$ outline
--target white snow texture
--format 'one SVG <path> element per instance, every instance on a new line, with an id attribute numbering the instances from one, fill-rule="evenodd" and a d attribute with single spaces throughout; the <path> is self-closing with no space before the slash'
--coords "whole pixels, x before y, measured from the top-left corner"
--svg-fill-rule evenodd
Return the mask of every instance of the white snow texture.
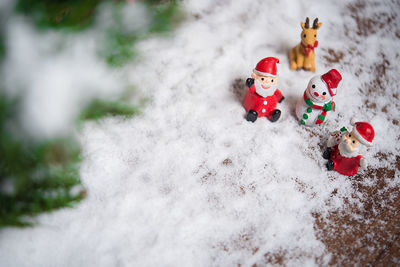
<path id="1" fill-rule="evenodd" d="M 323 243 L 315 237 L 313 211 L 324 215 L 330 208 L 341 208 L 344 198 L 350 199 L 354 190 L 348 177 L 326 170 L 320 144 L 325 145 L 328 134 L 344 126 L 350 127 L 350 118 L 354 116 L 373 125 L 376 133 L 373 147 L 363 151 L 371 169 L 391 164 L 392 156 L 384 163 L 373 157 L 377 152 L 398 154 L 399 145 L 396 139 L 398 129 L 390 125 L 391 118 L 400 118 L 399 110 L 393 109 L 389 115 L 383 112 L 366 113 L 364 107 L 365 96 L 362 88 L 371 78 L 366 72 L 355 78 L 356 67 L 373 65 L 380 60 L 380 50 L 394 57 L 398 47 L 391 37 L 379 32 L 368 37 L 368 42 L 358 44 L 365 55 L 345 55 L 340 63 L 329 63 L 324 57 L 329 49 L 348 51 L 353 44 L 344 37 L 344 25 L 356 28 L 354 20 L 344 13 L 346 1 L 282 1 L 187 0 L 182 3 L 187 18 L 171 37 L 154 37 L 139 44 L 140 60 L 113 74 L 98 58 L 85 52 L 69 55 L 46 54 L 45 59 L 30 52 L 31 40 L 20 38 L 37 34 L 27 23 L 14 22 L 8 27 L 16 33 L 13 40 L 26 55 L 15 56 L 8 64 L 19 64 L 27 58 L 33 59 L 25 67 L 37 70 L 21 69 L 8 77 L 30 86 L 38 99 L 52 92 L 45 86 L 43 73 L 56 79 L 67 89 L 85 93 L 85 84 L 110 90 L 128 84 L 135 84 L 149 100 L 141 115 L 128 120 L 116 118 L 103 120 L 100 124 L 88 123 L 80 135 L 84 156 L 81 172 L 82 180 L 89 196 L 74 209 L 64 209 L 37 217 L 37 226 L 25 229 L 8 228 L 0 232 L 0 261 L 2 266 L 223 266 L 263 264 L 264 254 L 285 252 L 288 266 L 315 266 L 317 257 L 322 257 L 322 263 L 327 263 L 330 258 Z M 343 76 L 335 99 L 337 110 L 329 114 L 327 122 L 321 127 L 308 128 L 299 125 L 295 112 L 295 105 L 314 73 L 289 70 L 288 50 L 300 41 L 300 23 L 306 16 L 319 18 L 323 24 L 318 34 L 319 46 L 316 50 L 317 75 L 335 67 Z M 280 120 L 273 124 L 263 117 L 254 123 L 246 122 L 243 105 L 244 84 L 258 61 L 267 56 L 278 57 L 279 88 L 287 99 L 277 107 L 283 111 Z M 391 98 L 384 94 L 376 94 L 374 101 L 380 108 L 391 103 Z M 392 67 L 386 73 L 394 78 L 399 68 Z M 44 133 L 62 131 L 62 127 L 50 127 Z M 392 92 L 398 88 L 394 82 L 386 85 Z M 79 36 L 73 46 L 84 42 L 83 36 Z M 42 93 L 32 87 L 42 87 Z M 337 188 L 337 195 L 330 195 Z"/>

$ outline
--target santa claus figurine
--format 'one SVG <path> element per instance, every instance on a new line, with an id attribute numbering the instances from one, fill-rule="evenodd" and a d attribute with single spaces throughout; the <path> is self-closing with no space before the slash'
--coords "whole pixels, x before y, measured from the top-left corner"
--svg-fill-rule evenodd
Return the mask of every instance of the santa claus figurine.
<path id="1" fill-rule="evenodd" d="M 338 85 L 342 78 L 339 72 L 335 69 L 331 69 L 330 71 L 322 75 L 315 76 L 310 80 L 308 85 L 304 93 L 298 101 L 296 107 L 296 114 L 299 120 L 302 125 L 310 126 L 314 126 L 322 124 L 325 120 L 328 112 L 332 110 L 335 111 L 336 106 L 333 100 L 333 96 L 337 95 L 337 89 Z"/>
<path id="2" fill-rule="evenodd" d="M 351 123 L 354 127 L 352 131 L 350 132 L 344 127 L 339 131 L 332 133 L 328 139 L 327 148 L 323 155 L 324 159 L 328 159 L 327 168 L 329 170 L 335 170 L 344 175 L 352 176 L 358 172 L 359 167 L 363 168 L 367 168 L 367 163 L 361 154 L 358 153 L 360 143 L 368 147 L 372 146 L 372 142 L 374 138 L 375 134 L 373 127 L 368 122 L 356 122 L 352 118 Z"/>
<path id="3" fill-rule="evenodd" d="M 259 117 L 267 117 L 272 122 L 277 121 L 281 115 L 281 111 L 276 108 L 278 102 L 281 103 L 284 98 L 281 92 L 277 87 L 277 85 L 279 78 L 277 74 L 277 63 L 279 63 L 279 59 L 272 57 L 267 57 L 258 62 L 250 78 L 246 80 L 247 91 L 243 103 L 243 105 L 247 113 L 246 120 L 253 122 Z"/>

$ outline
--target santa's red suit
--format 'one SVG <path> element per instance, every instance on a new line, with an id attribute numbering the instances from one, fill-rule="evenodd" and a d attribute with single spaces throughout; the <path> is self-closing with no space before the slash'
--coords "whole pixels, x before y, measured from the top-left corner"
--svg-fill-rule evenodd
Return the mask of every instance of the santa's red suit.
<path id="1" fill-rule="evenodd" d="M 361 156 L 363 155 L 359 155 L 352 157 L 346 157 L 341 155 L 339 150 L 338 145 L 336 145 L 332 147 L 331 155 L 330 159 L 334 162 L 334 169 L 340 173 L 344 175 L 346 175 L 351 176 L 356 174 L 357 173 L 360 166 L 360 162 L 363 157 Z"/>
<path id="2" fill-rule="evenodd" d="M 357 154 L 358 148 L 353 152 L 346 155 L 346 151 L 340 152 L 340 148 L 346 141 L 342 139 L 342 135 L 350 135 L 350 134 L 362 144 L 369 147 L 372 146 L 372 142 L 374 138 L 375 134 L 374 129 L 369 123 L 365 122 L 356 122 L 352 118 L 351 123 L 354 127 L 353 131 L 350 133 L 343 127 L 341 131 L 333 133 L 328 140 L 328 147 L 331 147 L 331 150 L 329 158 L 333 163 L 333 169 L 340 173 L 344 175 L 351 176 L 357 174 L 359 167 L 366 168 L 366 162 L 362 155 Z"/>
<path id="3" fill-rule="evenodd" d="M 250 110 L 254 110 L 258 113 L 258 117 L 264 117 L 266 116 L 269 120 L 271 117 L 272 113 L 276 108 L 277 104 L 282 98 L 282 94 L 279 89 L 276 89 L 273 95 L 265 97 L 260 96 L 256 92 L 255 85 L 251 86 L 253 87 L 248 88 L 243 103 L 243 105 L 247 113 Z"/>
<path id="4" fill-rule="evenodd" d="M 281 101 L 283 97 L 281 91 L 277 88 L 274 93 L 268 96 L 264 97 L 257 93 L 255 82 L 251 87 L 247 89 L 245 97 L 243 103 L 246 112 L 253 110 L 257 112 L 257 117 L 267 117 L 269 120 L 273 114 L 274 110 L 276 109 L 277 103 Z M 277 70 L 277 63 L 279 63 L 279 59 L 272 57 L 267 57 L 258 62 L 258 63 L 253 71 L 255 74 L 268 77 L 278 77 Z"/>

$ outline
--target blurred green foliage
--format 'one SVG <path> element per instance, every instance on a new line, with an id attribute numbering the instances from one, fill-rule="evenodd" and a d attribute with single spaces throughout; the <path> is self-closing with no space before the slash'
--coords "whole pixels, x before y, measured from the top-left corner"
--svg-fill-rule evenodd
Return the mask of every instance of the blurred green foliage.
<path id="1" fill-rule="evenodd" d="M 111 67 L 119 67 L 124 65 L 135 57 L 134 45 L 138 41 L 146 38 L 153 34 L 169 32 L 182 18 L 177 0 L 171 0 L 167 1 L 159 0 L 148 0 L 136 1 L 141 3 L 146 7 L 149 18 L 149 25 L 144 29 L 140 29 L 135 32 L 126 32 L 122 23 L 123 9 L 130 4 L 124 1 L 98 0 L 18 0 L 16 7 L 17 11 L 31 18 L 36 26 L 41 29 L 60 29 L 72 31 L 77 31 L 84 30 L 94 22 L 100 4 L 105 3 L 109 4 L 113 11 L 113 22 L 109 28 L 105 29 L 104 36 L 104 40 L 100 46 L 99 53 Z"/>
<path id="2" fill-rule="evenodd" d="M 152 14 L 153 19 L 151 24 L 150 33 L 161 33 L 171 31 L 176 24 L 179 23 L 182 18 L 182 15 L 180 11 L 179 6 L 177 1 L 164 1 L 162 4 L 162 1 L 148 1 L 148 7 Z M 159 2 L 155 5 L 154 2 Z"/>
<path id="3" fill-rule="evenodd" d="M 43 212 L 63 207 L 70 207 L 85 196 L 85 192 L 80 185 L 79 173 L 80 151 L 79 145 L 71 138 L 48 140 L 38 143 L 24 139 L 23 135 L 15 132 L 15 125 L 18 103 L 17 101 L 11 101 L 4 96 L 0 96 L 0 103 L 0 216 L 0 227 L 9 226 L 26 226 L 31 224 L 30 217 Z"/>
<path id="4" fill-rule="evenodd" d="M 131 104 L 126 103 L 122 101 L 110 101 L 99 99 L 93 99 L 89 105 L 82 111 L 80 118 L 83 120 L 98 120 L 104 117 L 109 116 L 115 116 L 130 117 L 139 113 L 139 109 Z"/>
<path id="5" fill-rule="evenodd" d="M 5 53 L 4 40 L 4 38 L 2 33 L 0 30 L 0 63 L 4 57 Z"/>
<path id="6" fill-rule="evenodd" d="M 127 4 L 114 4 L 113 9 L 113 16 L 115 24 L 106 31 L 105 36 L 105 41 L 100 51 L 100 55 L 104 58 L 109 65 L 113 67 L 119 67 L 124 65 L 135 57 L 136 54 L 134 48 L 136 42 L 149 37 L 153 34 L 163 34 L 171 31 L 174 25 L 176 25 L 182 18 L 178 3 L 177 1 L 156 1 L 148 0 L 143 2 L 147 10 L 149 18 L 149 24 L 143 29 L 139 29 L 133 32 L 126 31 L 122 22 L 123 9 Z"/>
<path id="7" fill-rule="evenodd" d="M 32 217 L 41 213 L 64 207 L 71 207 L 85 197 L 86 193 L 80 182 L 79 167 L 81 160 L 80 144 L 71 136 L 37 142 L 28 138 L 22 130 L 18 130 L 19 101 L 10 99 L 3 95 L 0 87 L 0 227 L 11 226 L 24 226 L 33 225 Z M 129 4 L 124 1 L 110 0 L 17 0 L 15 11 L 31 19 L 36 28 L 43 30 L 60 30 L 77 33 L 90 27 L 94 24 L 100 5 L 106 3 L 112 10 L 112 19 L 102 31 L 103 40 L 99 45 L 99 55 L 112 67 L 122 66 L 133 59 L 136 54 L 134 47 L 137 42 L 156 34 L 168 33 L 182 18 L 177 0 L 168 1 L 162 0 L 146 0 L 138 1 L 145 7 L 148 18 L 148 25 L 144 28 L 133 31 L 126 30 L 122 21 L 123 11 Z M 97 99 L 93 99 L 81 112 L 78 119 L 78 124 L 86 120 L 98 120 L 107 116 L 115 116 L 130 117 L 139 113 L 139 107 L 128 104 L 124 100 L 130 98 L 126 95 L 122 95 L 119 100 L 112 101 Z M 6 53 L 4 35 L 0 32 L 0 61 Z"/>
<path id="8" fill-rule="evenodd" d="M 99 0 L 18 0 L 16 7 L 17 11 L 23 14 L 31 17 L 35 24 L 40 28 L 61 28 L 73 30 L 80 30 L 85 28 L 93 22 L 97 6 L 103 1 Z"/>

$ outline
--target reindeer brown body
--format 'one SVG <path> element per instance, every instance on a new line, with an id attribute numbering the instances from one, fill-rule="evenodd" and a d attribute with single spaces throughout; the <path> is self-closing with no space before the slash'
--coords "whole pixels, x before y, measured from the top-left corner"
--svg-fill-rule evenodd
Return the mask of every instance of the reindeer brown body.
<path id="1" fill-rule="evenodd" d="M 316 40 L 317 36 L 317 31 L 322 25 L 322 23 L 318 23 L 318 17 L 314 20 L 312 29 L 309 25 L 309 19 L 307 16 L 305 23 L 301 22 L 301 28 L 303 29 L 301 33 L 301 41 L 298 45 L 291 49 L 289 57 L 290 57 L 290 69 L 295 70 L 301 68 L 303 68 L 310 71 L 315 72 L 315 55 L 314 48 L 318 46 L 318 41 Z"/>

